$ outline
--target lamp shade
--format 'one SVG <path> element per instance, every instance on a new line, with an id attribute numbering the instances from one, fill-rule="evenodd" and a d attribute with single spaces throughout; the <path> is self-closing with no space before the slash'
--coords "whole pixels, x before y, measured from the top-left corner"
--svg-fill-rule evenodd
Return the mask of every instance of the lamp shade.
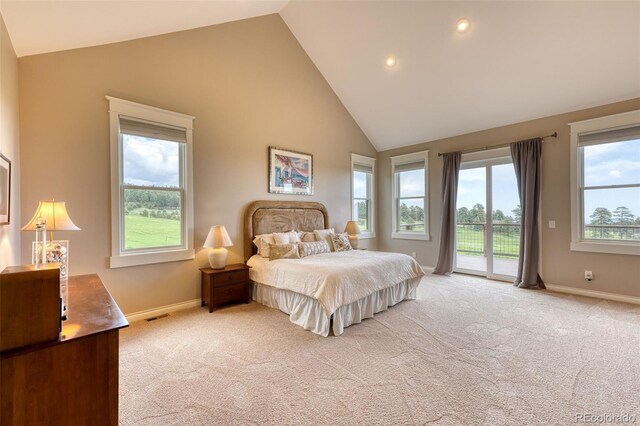
<path id="1" fill-rule="evenodd" d="M 212 226 L 209 232 L 205 242 L 203 246 L 205 248 L 215 248 L 233 246 L 233 244 L 225 227 L 226 226 Z"/>
<path id="2" fill-rule="evenodd" d="M 346 226 L 345 228 L 345 232 L 350 235 L 356 235 L 361 233 L 361 231 L 357 222 L 358 221 L 348 221 Z"/>
<path id="3" fill-rule="evenodd" d="M 40 201 L 37 209 L 34 215 L 27 225 L 21 228 L 23 231 L 36 230 L 36 222 L 41 218 L 46 220 L 46 227 L 47 231 L 76 230 L 81 230 L 71 220 L 67 212 L 65 202 L 45 201 Z"/>

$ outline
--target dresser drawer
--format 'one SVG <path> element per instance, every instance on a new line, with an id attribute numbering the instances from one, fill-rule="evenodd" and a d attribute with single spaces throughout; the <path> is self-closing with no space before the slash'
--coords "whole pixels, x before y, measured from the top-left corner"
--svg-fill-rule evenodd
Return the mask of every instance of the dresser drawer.
<path id="1" fill-rule="evenodd" d="M 238 271 L 234 271 L 216 275 L 213 276 L 213 282 L 214 286 L 222 286 L 233 283 L 246 282 L 248 279 L 248 270 L 240 270 Z"/>
<path id="2" fill-rule="evenodd" d="M 248 291 L 248 284 L 245 282 L 241 283 L 233 284 L 221 287 L 215 287 L 213 291 L 213 296 L 214 304 L 216 305 L 231 301 L 238 301 L 243 300 L 247 297 Z"/>

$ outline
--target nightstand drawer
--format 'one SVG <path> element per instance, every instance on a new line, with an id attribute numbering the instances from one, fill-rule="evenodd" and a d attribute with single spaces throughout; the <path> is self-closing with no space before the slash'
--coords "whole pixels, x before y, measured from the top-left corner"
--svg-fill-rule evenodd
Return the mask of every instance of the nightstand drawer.
<path id="1" fill-rule="evenodd" d="M 248 280 L 248 271 L 244 270 L 237 271 L 229 272 L 216 275 L 213 276 L 213 282 L 214 286 L 220 286 L 238 282 L 244 282 Z"/>
<path id="2" fill-rule="evenodd" d="M 214 287 L 213 294 L 213 300 L 216 305 L 230 301 L 239 300 L 245 300 L 248 290 L 248 285 L 245 281 L 241 283 L 228 285 L 229 286 L 218 287 Z"/>

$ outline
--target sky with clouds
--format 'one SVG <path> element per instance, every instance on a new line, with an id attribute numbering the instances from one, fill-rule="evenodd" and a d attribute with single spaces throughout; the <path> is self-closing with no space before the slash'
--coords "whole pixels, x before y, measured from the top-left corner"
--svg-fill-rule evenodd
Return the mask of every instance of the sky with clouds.
<path id="1" fill-rule="evenodd" d="M 127 184 L 163 187 L 179 187 L 179 143 L 152 139 L 137 136 L 123 135 L 124 182 Z M 631 184 L 640 184 L 640 140 L 635 140 L 584 147 L 585 176 L 585 186 L 597 186 Z M 586 218 L 598 207 L 604 207 L 612 211 L 621 206 L 626 206 L 636 215 L 640 215 L 640 188 L 623 188 L 619 189 L 585 189 L 585 214 Z M 493 166 L 493 208 L 502 210 L 506 215 L 512 215 L 512 211 L 519 203 L 515 175 L 512 164 Z M 460 170 L 457 207 L 472 208 L 477 202 L 486 206 L 484 168 Z M 402 196 L 423 196 L 424 170 L 401 173 Z M 366 192 L 366 179 L 364 173 L 356 173 L 354 177 L 354 193 L 356 197 L 364 196 Z"/>
<path id="2" fill-rule="evenodd" d="M 640 140 L 632 140 L 630 141 L 620 142 L 584 147 L 585 187 L 630 184 L 640 184 Z M 585 189 L 585 216 L 587 220 L 596 207 L 604 207 L 613 212 L 617 207 L 622 206 L 628 207 L 635 216 L 640 215 L 640 187 L 634 188 L 608 189 Z"/>
<path id="3" fill-rule="evenodd" d="M 500 210 L 507 216 L 513 216 L 512 210 L 516 208 L 519 204 L 519 199 L 515 174 L 512 164 L 497 165 L 492 167 L 493 195 L 493 210 Z M 466 207 L 470 209 L 477 203 L 487 206 L 486 197 L 486 168 L 460 169 L 457 208 Z"/>
<path id="4" fill-rule="evenodd" d="M 367 173 L 355 171 L 353 174 L 353 194 L 354 198 L 367 198 Z"/>
<path id="5" fill-rule="evenodd" d="M 123 134 L 123 172 L 125 184 L 162 187 L 179 187 L 179 143 Z"/>
<path id="6" fill-rule="evenodd" d="M 424 197 L 425 193 L 425 178 L 424 169 L 419 169 L 417 170 L 405 171 L 400 173 L 400 197 Z M 406 198 L 401 201 L 408 207 L 415 207 L 424 208 L 424 202 L 423 198 Z"/>
<path id="7" fill-rule="evenodd" d="M 634 184 L 640 184 L 640 140 L 629 141 L 584 147 L 585 177 L 585 186 L 600 186 Z M 613 212 L 617 207 L 622 206 L 628 207 L 635 216 L 640 215 L 640 188 L 621 188 L 619 189 L 599 189 L 585 190 L 585 216 L 588 222 L 590 216 L 597 207 L 604 207 Z M 493 167 L 493 208 L 502 210 L 506 215 L 513 215 L 511 211 L 519 204 L 515 175 L 512 163 Z M 475 169 L 461 170 L 459 179 L 458 200 L 458 208 L 464 206 L 470 209 L 475 203 L 480 203 L 486 206 L 485 194 L 485 169 L 480 167 Z"/>

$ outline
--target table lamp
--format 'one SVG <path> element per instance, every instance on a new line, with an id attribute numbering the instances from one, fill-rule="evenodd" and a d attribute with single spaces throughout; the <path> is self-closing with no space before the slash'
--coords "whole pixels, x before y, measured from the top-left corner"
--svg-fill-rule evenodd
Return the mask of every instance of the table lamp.
<path id="1" fill-rule="evenodd" d="M 359 240 L 358 234 L 362 233 L 357 222 L 352 220 L 347 222 L 345 229 L 345 231 L 348 235 L 349 241 L 353 249 L 357 249 Z"/>
<path id="2" fill-rule="evenodd" d="M 55 241 L 53 237 L 53 232 L 62 230 L 71 231 L 81 230 L 72 221 L 67 212 L 65 202 L 52 201 L 40 201 L 37 209 L 31 220 L 21 230 L 26 231 L 40 229 L 39 225 L 44 223 L 50 234 L 49 242 L 45 243 L 45 250 L 47 263 L 57 262 L 61 264 L 61 277 L 67 277 L 68 254 L 68 240 L 61 240 Z M 37 245 L 33 242 L 32 247 L 32 263 L 42 252 L 42 245 Z"/>
<path id="3" fill-rule="evenodd" d="M 225 227 L 217 225 L 211 227 L 203 247 L 205 248 L 209 248 L 208 257 L 211 269 L 223 269 L 226 265 L 228 251 L 225 247 L 234 246 Z"/>
<path id="4" fill-rule="evenodd" d="M 62 317 L 66 320 L 67 304 L 67 288 L 69 249 L 69 240 L 53 240 L 53 231 L 76 231 L 81 229 L 72 222 L 67 212 L 65 202 L 52 201 L 40 201 L 37 209 L 31 220 L 21 230 L 26 231 L 36 230 L 36 241 L 32 243 L 32 263 L 36 264 L 45 263 L 60 263 L 61 294 L 63 301 Z M 50 237 L 48 242 L 46 239 L 46 235 L 44 231 L 50 231 Z M 44 238 L 39 238 L 40 231 L 44 234 Z"/>

